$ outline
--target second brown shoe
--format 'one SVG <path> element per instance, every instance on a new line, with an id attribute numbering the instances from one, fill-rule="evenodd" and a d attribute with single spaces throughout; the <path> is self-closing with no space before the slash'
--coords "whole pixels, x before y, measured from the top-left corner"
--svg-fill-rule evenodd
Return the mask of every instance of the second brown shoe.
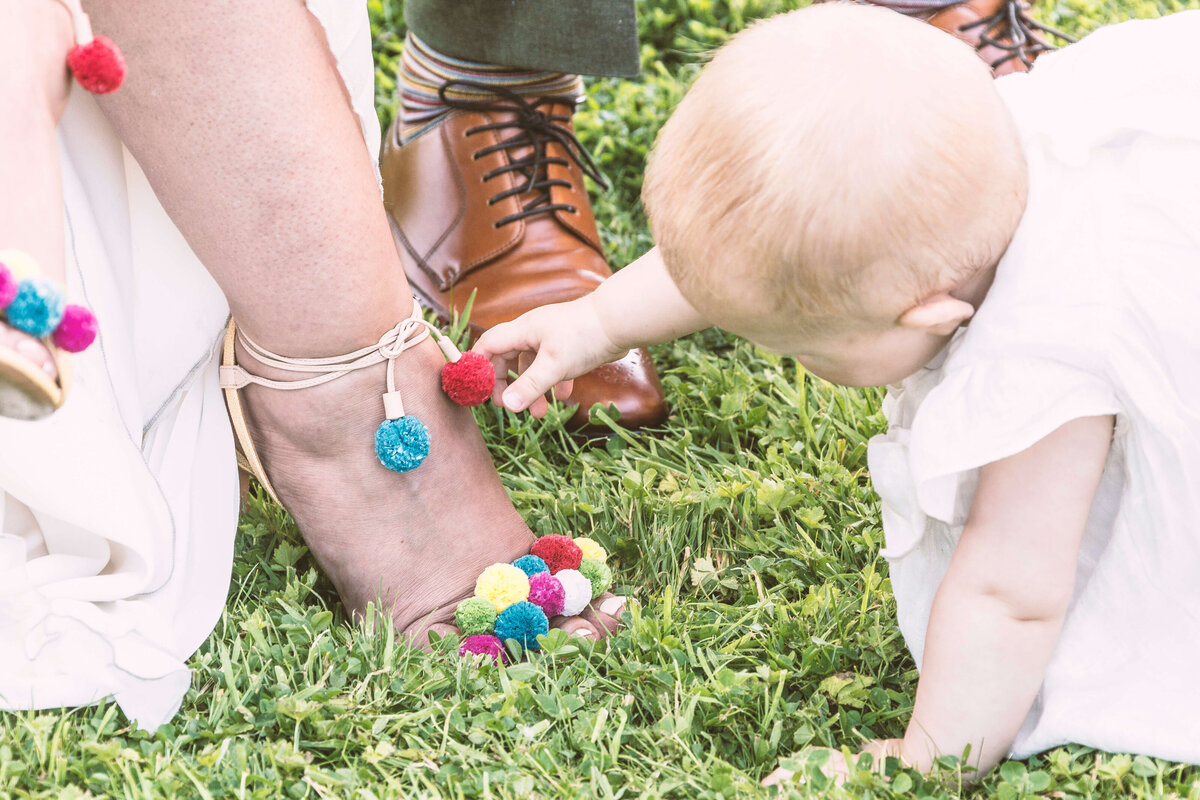
<path id="1" fill-rule="evenodd" d="M 995 78 L 1011 73 L 1028 71 L 1040 53 L 1057 49 L 1046 39 L 1045 34 L 1050 34 L 1068 42 L 1075 42 L 1073 37 L 1039 22 L 1028 15 L 1029 5 L 1023 0 L 858 0 L 863 3 L 887 7 L 905 15 L 920 19 L 959 38 L 974 48 L 991 69 Z"/>
<path id="2" fill-rule="evenodd" d="M 1038 22 L 1026 14 L 1030 6 L 1022 0 L 966 0 L 941 9 L 927 18 L 929 23 L 956 36 L 971 45 L 990 67 L 997 78 L 1010 73 L 1028 71 L 1039 54 L 1056 49 L 1042 34 L 1051 33 L 1069 42 L 1075 41 L 1072 37 Z"/>
<path id="3" fill-rule="evenodd" d="M 573 134 L 573 97 L 548 97 L 531 101 L 509 91 L 456 81 L 452 84 L 497 92 L 495 99 L 462 101 L 441 95 L 452 111 L 408 141 L 401 141 L 399 121 L 387 133 L 381 161 L 385 202 L 404 269 L 414 294 L 443 320 L 462 312 L 473 296 L 469 320 L 473 336 L 538 306 L 575 299 L 595 289 L 611 272 L 603 256 L 595 221 L 583 181 L 584 172 L 602 183 L 595 166 Z M 614 404 L 621 413 L 621 426 L 632 428 L 662 423 L 667 413 L 659 379 L 647 352 L 641 349 L 575 380 L 571 401 L 580 405 L 570 424 L 585 427 L 591 406 Z"/>

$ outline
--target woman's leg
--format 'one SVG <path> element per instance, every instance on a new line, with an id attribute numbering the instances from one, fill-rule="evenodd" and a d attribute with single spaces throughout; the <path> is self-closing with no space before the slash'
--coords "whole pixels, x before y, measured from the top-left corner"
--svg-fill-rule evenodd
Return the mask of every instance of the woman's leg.
<path id="1" fill-rule="evenodd" d="M 42 2 L 0 2 L 0 196 L 0 250 L 16 249 L 33 256 L 46 276 L 62 284 L 65 273 L 61 174 L 58 158 L 55 129 L 66 103 L 69 82 L 66 67 L 67 54 L 73 43 L 70 16 L 60 4 L 46 0 Z M 33 337 L 0 322 L 0 347 L 12 348 L 56 377 L 57 369 L 46 345 Z"/>
<path id="2" fill-rule="evenodd" d="M 410 312 L 411 299 L 393 244 L 366 149 L 320 27 L 299 0 L 180 2 L 173 0 L 91 0 L 88 9 L 97 28 L 122 44 L 130 73 L 123 90 L 101 101 L 109 118 L 143 167 L 168 212 L 224 291 L 240 325 L 264 347 L 289 356 L 335 355 L 368 345 Z M 457 600 L 471 593 L 476 576 L 490 563 L 510 560 L 527 550 L 532 537 L 501 486 L 470 413 L 444 399 L 437 382 L 441 356 L 429 341 L 396 362 L 407 409 L 428 424 L 435 448 L 420 469 L 399 476 L 378 465 L 370 442 L 381 415 L 382 365 L 312 389 L 287 393 L 251 387 L 244 393 L 251 428 L 275 487 L 350 609 L 358 611 L 380 596 L 401 627 L 418 634 L 429 623 L 449 620 Z M 596 619 L 586 624 L 594 634 L 601 629 Z"/>

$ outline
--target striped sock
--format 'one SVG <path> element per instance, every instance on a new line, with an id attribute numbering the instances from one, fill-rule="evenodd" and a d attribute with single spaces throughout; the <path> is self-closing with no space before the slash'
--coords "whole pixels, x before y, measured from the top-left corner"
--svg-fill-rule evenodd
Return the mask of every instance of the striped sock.
<path id="1" fill-rule="evenodd" d="M 560 95 L 581 96 L 583 83 L 578 75 L 524 70 L 457 59 L 437 52 L 409 31 L 403 51 L 400 75 L 402 139 L 408 139 L 432 125 L 449 110 L 438 97 L 438 88 L 448 80 L 460 79 L 502 87 L 519 94 L 533 96 Z M 447 96 L 462 99 L 485 99 L 489 94 L 462 88 L 456 88 L 447 92 Z"/>

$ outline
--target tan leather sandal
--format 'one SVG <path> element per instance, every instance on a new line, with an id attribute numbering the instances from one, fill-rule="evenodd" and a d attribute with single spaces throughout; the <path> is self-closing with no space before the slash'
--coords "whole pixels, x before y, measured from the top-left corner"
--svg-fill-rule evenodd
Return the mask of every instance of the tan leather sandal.
<path id="1" fill-rule="evenodd" d="M 47 416 L 62 406 L 68 394 L 71 380 L 71 361 L 68 354 L 51 344 L 46 344 L 49 355 L 49 362 L 40 362 L 14 348 L 0 348 L 0 416 L 20 420 L 36 420 Z"/>
<path id="2" fill-rule="evenodd" d="M 491 363 L 474 353 L 463 353 L 431 323 L 422 318 L 421 307 L 414 301 L 412 314 L 382 335 L 376 343 L 343 355 L 320 358 L 292 358 L 273 353 L 252 340 L 230 319 L 224 342 L 220 370 L 220 380 L 238 445 L 238 464 L 240 469 L 254 476 L 276 502 L 280 501 L 266 474 L 249 432 L 238 390 L 250 384 L 281 390 L 299 390 L 327 383 L 361 369 L 387 361 L 386 391 L 382 396 L 383 420 L 375 433 L 375 450 L 380 463 L 388 469 L 402 473 L 417 468 L 428 455 L 430 444 L 428 431 L 420 420 L 405 412 L 394 374 L 395 360 L 405 351 L 419 344 L 431 335 L 448 360 L 442 371 L 442 386 L 450 398 L 461 405 L 478 405 L 489 397 L 496 381 Z M 272 369 L 310 376 L 289 380 L 273 380 L 254 375 L 236 362 L 236 347 L 239 342 L 249 357 Z"/>

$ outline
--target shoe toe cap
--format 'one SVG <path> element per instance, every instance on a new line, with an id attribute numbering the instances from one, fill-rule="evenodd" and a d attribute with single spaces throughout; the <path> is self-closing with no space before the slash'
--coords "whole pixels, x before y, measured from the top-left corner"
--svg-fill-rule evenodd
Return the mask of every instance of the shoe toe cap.
<path id="1" fill-rule="evenodd" d="M 578 409 L 568 424 L 587 432 L 608 433 L 608 427 L 588 425 L 591 406 L 598 404 L 602 406 L 614 405 L 620 412 L 620 425 L 627 429 L 632 429 L 660 424 L 666 419 L 668 411 L 659 379 L 649 354 L 644 349 L 632 350 L 622 359 L 602 366 L 575 380 L 571 401 L 578 404 Z"/>

